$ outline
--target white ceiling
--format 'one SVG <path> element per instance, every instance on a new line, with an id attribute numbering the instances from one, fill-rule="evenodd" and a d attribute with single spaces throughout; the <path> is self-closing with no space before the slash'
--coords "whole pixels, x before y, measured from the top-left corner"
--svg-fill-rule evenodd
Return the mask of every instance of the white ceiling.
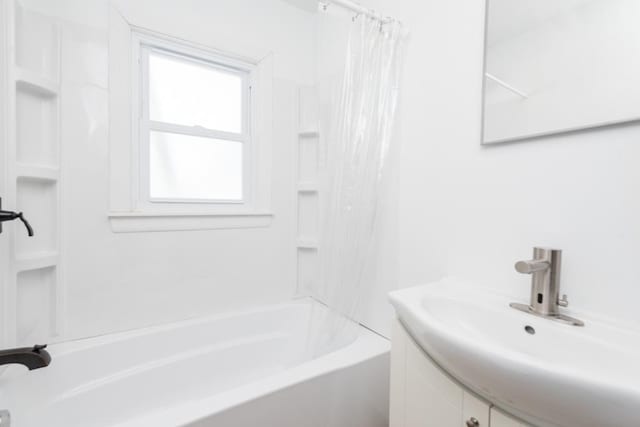
<path id="1" fill-rule="evenodd" d="M 586 3 L 594 1 L 609 1 L 607 0 L 489 0 L 489 11 L 488 15 L 489 23 L 487 38 L 487 44 L 491 45 L 504 39 L 511 38 L 536 27 L 553 17 L 569 13 L 573 9 L 577 8 Z"/>

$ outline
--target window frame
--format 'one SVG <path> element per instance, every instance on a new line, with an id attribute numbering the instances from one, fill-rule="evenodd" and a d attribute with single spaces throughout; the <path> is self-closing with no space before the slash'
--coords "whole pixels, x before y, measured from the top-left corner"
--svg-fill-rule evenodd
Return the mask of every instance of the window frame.
<path id="1" fill-rule="evenodd" d="M 256 65 L 240 59 L 185 42 L 170 40 L 154 35 L 134 31 L 132 35 L 133 41 L 133 95 L 133 139 L 136 152 L 133 157 L 137 159 L 138 171 L 134 175 L 137 198 L 135 206 L 136 210 L 162 212 L 188 212 L 201 213 L 206 211 L 223 213 L 240 210 L 243 212 L 252 209 L 255 191 L 252 184 L 255 180 L 254 161 L 254 139 L 256 124 L 256 108 L 253 95 L 256 85 Z M 199 63 L 208 67 L 241 76 L 243 89 L 242 98 L 242 132 L 238 134 L 210 129 L 199 126 L 188 126 L 149 120 L 149 55 L 153 53 L 175 58 L 186 63 Z M 155 198 L 150 195 L 150 135 L 153 130 L 162 132 L 217 139 L 242 143 L 242 199 L 201 199 Z"/>
<path id="2" fill-rule="evenodd" d="M 275 55 L 270 46 L 260 43 L 242 43 L 232 38 L 207 39 L 185 34 L 172 34 L 164 28 L 139 26 L 128 22 L 114 6 L 109 6 L 108 55 L 108 143 L 109 197 L 107 216 L 111 230 L 115 233 L 126 233 L 258 228 L 272 227 L 274 218 L 272 192 L 273 183 L 274 117 L 275 84 L 274 79 L 276 64 Z M 255 84 L 251 93 L 251 119 L 252 131 L 251 152 L 247 159 L 251 164 L 250 192 L 244 204 L 232 203 L 142 203 L 139 188 L 139 123 L 137 119 L 139 100 L 137 67 L 138 47 L 141 39 L 178 44 L 182 50 L 190 47 L 226 58 L 236 59 L 255 68 Z"/>

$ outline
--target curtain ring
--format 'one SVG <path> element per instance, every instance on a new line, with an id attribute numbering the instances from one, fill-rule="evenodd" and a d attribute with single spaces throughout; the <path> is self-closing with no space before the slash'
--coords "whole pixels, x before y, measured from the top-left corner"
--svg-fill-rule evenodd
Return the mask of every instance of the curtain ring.
<path id="1" fill-rule="evenodd" d="M 385 25 L 390 24 L 392 24 L 396 21 L 392 18 L 386 18 L 382 20 L 380 20 L 380 32 L 383 32 L 384 30 Z"/>
<path id="2" fill-rule="evenodd" d="M 354 22 L 359 18 L 361 14 L 360 13 L 356 13 L 352 18 L 352 22 Z"/>

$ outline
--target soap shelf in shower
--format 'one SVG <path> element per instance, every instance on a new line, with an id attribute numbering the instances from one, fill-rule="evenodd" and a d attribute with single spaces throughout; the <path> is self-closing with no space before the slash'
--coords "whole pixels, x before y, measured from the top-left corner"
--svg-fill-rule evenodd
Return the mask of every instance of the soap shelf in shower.
<path id="1" fill-rule="evenodd" d="M 55 182 L 59 180 L 60 172 L 58 167 L 46 166 L 30 164 L 20 163 L 16 163 L 16 176 L 19 178 L 27 178 L 35 180 Z"/>
<path id="2" fill-rule="evenodd" d="M 18 257 L 16 260 L 16 268 L 17 272 L 21 272 L 34 270 L 41 269 L 49 267 L 55 267 L 59 261 L 59 257 L 57 252 L 43 252 L 36 254 L 30 254 L 32 255 Z"/>
<path id="3" fill-rule="evenodd" d="M 19 89 L 32 92 L 44 97 L 53 97 L 59 95 L 59 85 L 56 81 L 32 71 L 21 67 L 15 67 L 15 79 L 18 90 Z"/>
<path id="4" fill-rule="evenodd" d="M 317 130 L 301 130 L 298 132 L 298 136 L 301 138 L 315 138 L 319 137 L 319 131 Z"/>
<path id="5" fill-rule="evenodd" d="M 317 182 L 313 181 L 304 181 L 298 183 L 298 192 L 303 193 L 317 193 L 318 191 L 318 186 Z"/>
<path id="6" fill-rule="evenodd" d="M 297 244 L 297 248 L 299 249 L 303 249 L 314 250 L 318 249 L 318 242 L 314 239 L 298 239 Z"/>

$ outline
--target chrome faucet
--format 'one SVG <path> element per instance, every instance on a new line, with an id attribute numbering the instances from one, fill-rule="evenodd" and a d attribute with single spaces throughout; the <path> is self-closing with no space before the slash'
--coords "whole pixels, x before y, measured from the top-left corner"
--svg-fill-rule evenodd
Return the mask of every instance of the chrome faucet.
<path id="1" fill-rule="evenodd" d="M 567 296 L 563 294 L 562 299 L 559 294 L 562 250 L 536 247 L 534 249 L 533 259 L 525 261 L 518 261 L 515 265 L 515 269 L 520 273 L 532 275 L 531 296 L 529 305 L 516 303 L 509 304 L 512 308 L 538 316 L 577 326 L 584 326 L 583 322 L 560 313 L 560 307 L 567 307 L 568 303 Z"/>

